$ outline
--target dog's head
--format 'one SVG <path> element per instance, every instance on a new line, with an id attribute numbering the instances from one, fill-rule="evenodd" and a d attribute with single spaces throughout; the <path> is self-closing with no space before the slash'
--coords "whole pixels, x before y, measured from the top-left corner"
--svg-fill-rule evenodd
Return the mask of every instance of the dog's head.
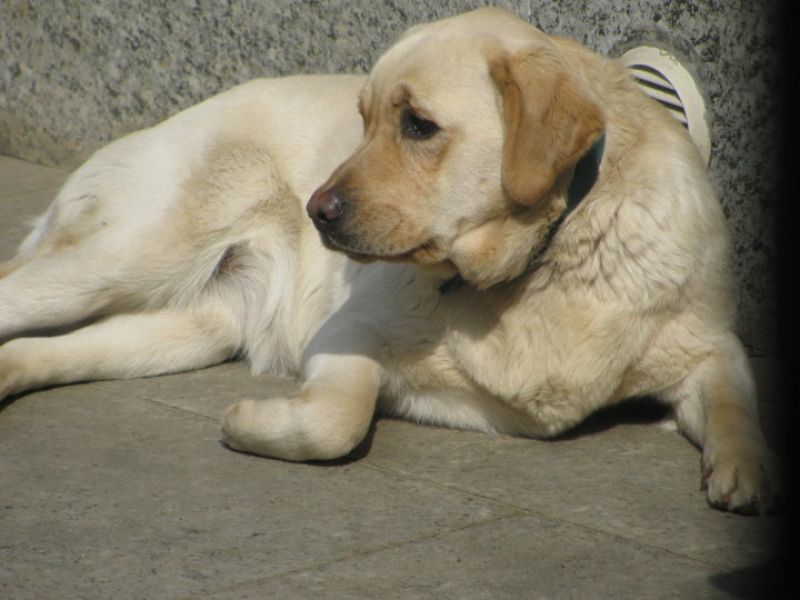
<path id="1" fill-rule="evenodd" d="M 525 22 L 500 9 L 484 9 L 412 29 L 376 63 L 361 94 L 358 106 L 364 121 L 364 138 L 351 157 L 339 166 L 308 202 L 307 209 L 327 246 L 359 259 L 404 260 L 459 275 L 481 288 L 519 275 L 544 237 L 549 222 L 560 212 L 571 168 L 601 135 L 604 125 L 602 112 L 587 90 L 581 76 L 549 38 Z"/>

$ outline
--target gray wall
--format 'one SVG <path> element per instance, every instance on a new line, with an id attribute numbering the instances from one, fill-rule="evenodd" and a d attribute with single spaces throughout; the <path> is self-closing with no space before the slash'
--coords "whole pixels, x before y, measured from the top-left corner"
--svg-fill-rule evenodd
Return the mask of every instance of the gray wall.
<path id="1" fill-rule="evenodd" d="M 254 77 L 302 72 L 365 71 L 389 43 L 410 24 L 460 12 L 485 3 L 466 0 L 421 1 L 417 0 L 153 0 L 148 2 L 0 0 L 0 153 L 58 166 L 73 168 L 98 147 L 126 132 L 150 125 L 210 95 Z M 765 349 L 773 349 L 775 256 L 774 220 L 778 199 L 776 140 L 780 125 L 775 94 L 780 71 L 775 47 L 780 24 L 774 2 L 727 0 L 523 0 L 499 2 L 548 32 L 571 36 L 604 54 L 615 56 L 642 39 L 660 39 L 691 62 L 710 102 L 713 142 L 710 171 L 734 233 L 736 270 L 741 308 L 740 330 L 747 343 Z"/>

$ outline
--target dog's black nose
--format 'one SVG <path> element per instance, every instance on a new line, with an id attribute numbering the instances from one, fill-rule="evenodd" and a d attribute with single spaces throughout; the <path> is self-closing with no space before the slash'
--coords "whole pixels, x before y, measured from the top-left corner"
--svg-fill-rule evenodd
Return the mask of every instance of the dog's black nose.
<path id="1" fill-rule="evenodd" d="M 347 203 L 342 193 L 334 190 L 317 190 L 312 196 L 307 205 L 307 213 L 314 223 L 318 230 L 325 232 L 329 232 L 335 229 L 341 224 L 346 211 Z"/>

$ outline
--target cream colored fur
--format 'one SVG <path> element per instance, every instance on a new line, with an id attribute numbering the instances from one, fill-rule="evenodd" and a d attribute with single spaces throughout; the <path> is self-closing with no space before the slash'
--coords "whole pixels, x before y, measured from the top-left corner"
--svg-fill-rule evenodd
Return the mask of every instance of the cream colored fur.
<path id="1" fill-rule="evenodd" d="M 224 415 L 223 438 L 231 448 L 292 460 L 329 459 L 348 454 L 363 438 L 376 410 L 428 423 L 486 431 L 548 437 L 574 426 L 594 410 L 637 395 L 651 394 L 674 407 L 679 426 L 702 450 L 709 502 L 730 510 L 771 510 L 777 485 L 772 458 L 759 428 L 751 370 L 733 328 L 726 225 L 700 158 L 685 131 L 633 85 L 621 67 L 565 40 L 548 37 L 505 11 L 486 9 L 413 29 L 380 59 L 370 76 L 312 76 L 253 81 L 212 98 L 151 129 L 132 134 L 102 149 L 74 173 L 12 259 L 0 269 L 0 396 L 50 385 L 93 379 L 134 377 L 201 368 L 242 355 L 254 370 L 298 375 L 304 383 L 298 397 L 243 400 Z M 545 248 L 546 228 L 561 213 L 575 162 L 604 132 L 606 149 L 595 185 Z M 340 235 L 319 236 L 304 209 L 314 191 L 347 195 L 348 213 Z M 397 130 L 404 109 L 437 123 L 439 131 L 428 140 L 410 140 Z M 457 272 L 467 283 L 444 295 L 438 288 Z M 26 333 L 64 327 L 72 331 L 49 337 L 22 337 Z"/>

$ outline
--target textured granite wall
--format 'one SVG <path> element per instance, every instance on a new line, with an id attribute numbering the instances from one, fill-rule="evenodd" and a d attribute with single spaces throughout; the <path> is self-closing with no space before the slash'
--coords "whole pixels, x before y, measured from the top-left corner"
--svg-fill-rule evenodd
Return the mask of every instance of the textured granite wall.
<path id="1" fill-rule="evenodd" d="M 124 133 L 153 123 L 214 93 L 254 77 L 301 72 L 365 71 L 386 45 L 410 24 L 454 14 L 484 3 L 466 0 L 359 0 L 155 0 L 151 2 L 0 0 L 0 152 L 50 165 L 74 167 L 99 146 Z M 548 32 L 572 36 L 604 54 L 617 55 L 640 40 L 659 39 L 691 61 L 711 104 L 713 145 L 710 170 L 734 232 L 742 334 L 751 345 L 770 349 L 774 322 L 774 217 L 778 200 L 776 138 L 779 131 L 778 103 L 774 94 L 780 74 L 775 42 L 781 25 L 774 3 L 733 0 L 523 0 L 499 2 Z"/>

